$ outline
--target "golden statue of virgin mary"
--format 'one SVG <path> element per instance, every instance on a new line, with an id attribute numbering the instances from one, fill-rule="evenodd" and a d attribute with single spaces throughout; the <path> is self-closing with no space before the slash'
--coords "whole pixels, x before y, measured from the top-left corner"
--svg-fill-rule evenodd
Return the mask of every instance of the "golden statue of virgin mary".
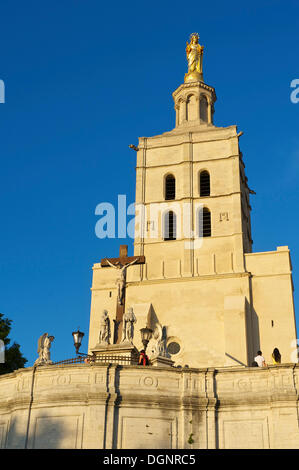
<path id="1" fill-rule="evenodd" d="M 187 41 L 186 52 L 188 64 L 188 72 L 185 76 L 185 82 L 196 81 L 203 81 L 202 65 L 203 57 L 203 49 L 205 48 L 198 43 L 199 37 L 198 33 L 193 33 L 190 37 L 190 45 Z"/>

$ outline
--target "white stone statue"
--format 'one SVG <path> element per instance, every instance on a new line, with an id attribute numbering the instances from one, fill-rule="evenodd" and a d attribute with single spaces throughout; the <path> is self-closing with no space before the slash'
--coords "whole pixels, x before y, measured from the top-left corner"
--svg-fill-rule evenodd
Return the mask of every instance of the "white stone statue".
<path id="1" fill-rule="evenodd" d="M 123 342 L 133 342 L 134 332 L 134 324 L 137 320 L 132 307 L 128 308 L 128 312 L 124 314 L 123 319 L 122 341 Z"/>
<path id="2" fill-rule="evenodd" d="M 134 264 L 139 260 L 137 259 L 136 259 L 129 263 L 124 265 L 118 261 L 116 264 L 111 263 L 107 258 L 106 260 L 107 262 L 110 266 L 119 271 L 119 275 L 116 280 L 116 283 L 118 291 L 118 301 L 119 305 L 123 305 L 124 298 L 125 294 L 126 282 L 126 272 L 128 267 Z"/>
<path id="3" fill-rule="evenodd" d="M 151 360 L 159 356 L 165 357 L 169 356 L 167 352 L 166 345 L 166 333 L 165 328 L 161 328 L 163 327 L 158 323 L 157 323 L 151 339 L 150 339 L 148 344 L 147 346 L 146 353 L 150 360 Z"/>
<path id="4" fill-rule="evenodd" d="M 39 338 L 38 343 L 38 347 L 37 351 L 39 355 L 38 359 L 35 361 L 34 365 L 48 365 L 53 363 L 50 358 L 50 350 L 51 344 L 54 340 L 54 336 L 48 336 L 48 333 L 45 333 Z"/>
<path id="5" fill-rule="evenodd" d="M 110 342 L 110 335 L 111 337 L 110 330 L 110 321 L 109 317 L 108 312 L 107 310 L 103 310 L 100 321 L 99 344 L 109 344 Z"/>

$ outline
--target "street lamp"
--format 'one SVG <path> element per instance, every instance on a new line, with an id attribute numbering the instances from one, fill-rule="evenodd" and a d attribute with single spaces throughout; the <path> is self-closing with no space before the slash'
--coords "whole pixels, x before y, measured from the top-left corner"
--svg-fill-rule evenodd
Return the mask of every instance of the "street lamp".
<path id="1" fill-rule="evenodd" d="M 151 338 L 153 331 L 153 330 L 147 327 L 140 329 L 141 334 L 141 338 L 144 348 L 144 350 L 146 350 L 148 343 Z"/>
<path id="2" fill-rule="evenodd" d="M 76 354 L 78 355 L 80 354 L 79 351 L 84 334 L 84 333 L 79 331 L 79 327 L 78 330 L 78 331 L 72 333 L 74 342 L 74 345 L 76 349 Z"/>

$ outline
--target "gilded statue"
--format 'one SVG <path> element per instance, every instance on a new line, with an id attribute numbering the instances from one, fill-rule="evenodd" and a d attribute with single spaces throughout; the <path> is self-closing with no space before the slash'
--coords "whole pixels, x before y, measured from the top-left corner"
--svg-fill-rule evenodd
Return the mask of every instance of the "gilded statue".
<path id="1" fill-rule="evenodd" d="M 190 37 L 190 44 L 187 40 L 186 51 L 188 66 L 188 72 L 185 76 L 185 81 L 203 81 L 202 65 L 203 59 L 203 52 L 204 46 L 202 46 L 198 43 L 199 37 L 198 33 L 193 33 Z"/>

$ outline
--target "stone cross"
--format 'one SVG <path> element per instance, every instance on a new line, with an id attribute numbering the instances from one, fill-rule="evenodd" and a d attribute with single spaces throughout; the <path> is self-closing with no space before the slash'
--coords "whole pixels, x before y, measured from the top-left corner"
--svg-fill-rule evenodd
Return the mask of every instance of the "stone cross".
<path id="1" fill-rule="evenodd" d="M 137 264 L 145 264 L 145 256 L 137 256 L 127 257 L 128 245 L 120 245 L 119 258 L 105 258 L 101 260 L 101 265 L 103 268 L 107 267 L 111 267 L 119 271 L 119 274 L 116 280 L 117 288 L 117 295 L 116 318 L 114 321 L 115 326 L 114 329 L 114 344 L 120 343 L 121 339 L 121 333 L 123 318 L 125 311 L 126 280 L 126 276 L 127 268 L 132 265 Z"/>

